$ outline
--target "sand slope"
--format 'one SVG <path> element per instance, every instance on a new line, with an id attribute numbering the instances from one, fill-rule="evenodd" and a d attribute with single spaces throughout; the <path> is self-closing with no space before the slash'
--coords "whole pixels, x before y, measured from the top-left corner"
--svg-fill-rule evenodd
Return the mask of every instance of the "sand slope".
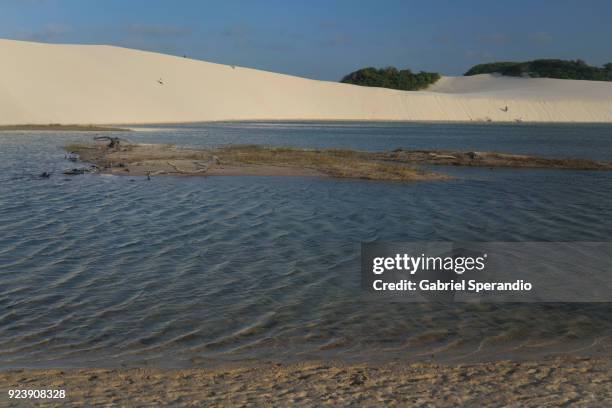
<path id="1" fill-rule="evenodd" d="M 44 44 L 0 39 L 0 125 L 66 123 L 80 124 L 155 123 L 225 120 L 270 120 L 274 119 L 329 120 L 421 120 L 456 121 L 612 122 L 612 83 L 602 82 L 543 79 L 499 78 L 488 75 L 470 77 L 444 78 L 428 91 L 408 92 L 363 87 L 306 79 L 262 71 L 110 46 Z"/>

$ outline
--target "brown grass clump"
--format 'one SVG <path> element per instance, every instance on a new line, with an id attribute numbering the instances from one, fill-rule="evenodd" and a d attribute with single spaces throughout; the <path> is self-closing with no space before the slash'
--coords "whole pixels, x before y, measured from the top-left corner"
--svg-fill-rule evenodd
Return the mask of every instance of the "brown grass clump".
<path id="1" fill-rule="evenodd" d="M 612 163 L 600 162 L 587 159 L 557 158 L 550 158 L 493 152 L 464 152 L 439 150 L 435 151 L 398 149 L 391 152 L 377 153 L 378 157 L 382 160 L 388 160 L 396 162 L 429 164 L 434 165 L 445 165 L 479 167 L 535 168 L 563 169 L 574 170 L 612 170 Z"/>
<path id="2" fill-rule="evenodd" d="M 348 150 L 334 149 L 319 150 L 284 147 L 266 147 L 251 145 L 237 145 L 217 149 L 213 152 L 225 163 L 231 164 L 270 165 L 306 168 L 319 171 L 332 177 L 341 178 L 354 178 L 372 180 L 403 181 L 409 181 L 427 178 L 432 178 L 433 174 L 428 174 L 412 167 L 396 163 L 379 161 L 373 158 L 371 153 Z"/>

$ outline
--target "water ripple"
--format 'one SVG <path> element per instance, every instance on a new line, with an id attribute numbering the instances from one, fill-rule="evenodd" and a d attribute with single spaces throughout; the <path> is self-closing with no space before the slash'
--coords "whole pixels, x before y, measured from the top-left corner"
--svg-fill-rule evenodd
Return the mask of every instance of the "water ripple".
<path id="1" fill-rule="evenodd" d="M 405 357 L 420 358 L 472 359 L 498 355 L 538 355 L 574 350 L 605 351 L 612 337 L 611 305 L 460 305 L 384 304 L 364 300 L 359 285 L 359 243 L 372 241 L 449 240 L 542 241 L 608 241 L 612 235 L 612 175 L 600 172 L 523 171 L 445 168 L 458 179 L 452 182 L 406 184 L 277 177 L 155 178 L 149 182 L 141 178 L 88 175 L 68 179 L 58 174 L 66 164 L 59 146 L 92 137 L 84 134 L 6 134 L 0 135 L 0 325 L 0 366 L 49 365 L 111 365 L 162 362 L 173 365 L 187 365 L 214 359 L 266 358 L 287 360 L 310 357 L 364 359 Z M 351 147 L 373 150 L 400 146 L 457 148 L 461 143 L 481 149 L 523 152 L 528 137 L 530 154 L 565 155 L 573 151 L 587 157 L 612 159 L 607 127 L 587 126 L 578 129 L 585 142 L 576 147 L 573 127 L 426 126 L 410 124 L 341 125 L 210 124 L 203 133 L 190 126 L 132 135 L 135 140 L 182 143 L 199 146 L 239 143 L 294 144 L 321 147 Z M 36 180 L 37 173 L 54 171 L 50 180 Z"/>

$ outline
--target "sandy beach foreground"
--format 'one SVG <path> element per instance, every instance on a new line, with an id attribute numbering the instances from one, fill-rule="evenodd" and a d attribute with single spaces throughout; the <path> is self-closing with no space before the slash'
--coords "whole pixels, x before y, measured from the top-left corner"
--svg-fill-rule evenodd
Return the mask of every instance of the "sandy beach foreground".
<path id="1" fill-rule="evenodd" d="M 188 407 L 195 406 L 228 407 L 288 406 L 305 407 L 330 406 L 356 406 L 375 407 L 379 406 L 452 407 L 460 406 L 555 407 L 561 406 L 584 407 L 602 407 L 612 405 L 612 360 L 565 357 L 535 362 L 517 362 L 505 361 L 459 365 L 439 365 L 427 363 L 371 365 L 345 365 L 314 362 L 291 365 L 272 364 L 238 368 L 195 369 L 179 370 L 143 369 L 24 370 L 0 371 L 0 389 L 4 391 L 3 400 L 9 406 L 21 406 L 25 400 L 7 400 L 6 389 L 65 389 L 67 397 L 63 400 L 28 400 L 39 406 L 128 406 L 133 407 L 166 406 Z"/>

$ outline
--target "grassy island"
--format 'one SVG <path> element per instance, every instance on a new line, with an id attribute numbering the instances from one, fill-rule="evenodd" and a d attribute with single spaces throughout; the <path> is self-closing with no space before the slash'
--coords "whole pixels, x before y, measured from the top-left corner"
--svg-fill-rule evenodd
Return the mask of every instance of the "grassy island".
<path id="1" fill-rule="evenodd" d="M 403 182 L 410 181 L 448 179 L 448 176 L 423 171 L 407 164 L 395 161 L 386 161 L 383 157 L 376 154 L 349 150 L 329 149 L 320 150 L 285 147 L 268 147 L 249 145 L 230 146 L 213 149 L 191 149 L 161 144 L 137 144 L 126 142 L 112 142 L 108 144 L 74 144 L 66 147 L 69 152 L 78 156 L 81 161 L 92 163 L 103 172 L 115 174 L 146 175 L 198 175 L 202 176 L 227 175 L 290 176 L 326 176 L 330 177 Z"/>
<path id="2" fill-rule="evenodd" d="M 369 152 L 341 149 L 309 149 L 289 147 L 270 147 L 251 145 L 236 145 L 210 149 L 183 148 L 166 144 L 141 144 L 131 143 L 115 137 L 100 136 L 97 143 L 87 144 L 73 144 L 66 147 L 73 161 L 80 161 L 93 164 L 93 170 L 78 168 L 67 170 L 64 174 L 80 174 L 91 172 L 140 176 L 166 175 L 213 176 L 217 175 L 234 176 L 325 176 L 329 177 L 401 182 L 451 179 L 446 175 L 434 173 L 420 169 L 420 165 L 469 166 L 474 167 L 541 168 L 583 170 L 612 170 L 612 164 L 580 159 L 559 159 L 490 152 L 467 152 L 436 150 L 410 150 L 398 149 L 386 152 Z"/>

